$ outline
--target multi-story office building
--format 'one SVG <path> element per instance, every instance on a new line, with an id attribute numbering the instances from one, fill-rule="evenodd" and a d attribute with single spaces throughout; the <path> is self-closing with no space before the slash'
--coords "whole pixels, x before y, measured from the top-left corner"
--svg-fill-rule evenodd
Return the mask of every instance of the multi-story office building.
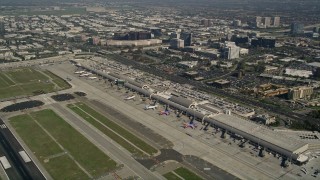
<path id="1" fill-rule="evenodd" d="M 297 87 L 289 89 L 288 98 L 289 99 L 295 100 L 300 99 L 309 98 L 313 93 L 313 87 L 310 87 L 304 86 L 302 87 Z"/>
<path id="2" fill-rule="evenodd" d="M 209 23 L 208 19 L 202 19 L 201 21 L 201 25 L 205 26 L 206 27 L 210 26 L 209 25 Z"/>
<path id="3" fill-rule="evenodd" d="M 280 25 L 280 17 L 273 17 L 275 18 L 267 17 L 263 17 L 257 16 L 255 20 L 255 26 L 258 28 L 267 28 L 272 26 L 275 27 L 279 27 Z"/>
<path id="4" fill-rule="evenodd" d="M 279 27 L 280 25 L 280 17 L 274 17 L 273 22 L 273 26 L 275 27 Z"/>
<path id="5" fill-rule="evenodd" d="M 262 38 L 255 38 L 251 39 L 251 46 L 255 47 L 259 47 L 274 48 L 276 43 L 276 39 L 273 37 L 262 37 L 264 38 L 260 37 Z"/>
<path id="6" fill-rule="evenodd" d="M 153 27 L 149 29 L 151 30 L 149 31 L 153 34 L 154 34 L 155 37 L 160 37 L 162 35 L 162 31 L 161 28 Z"/>
<path id="7" fill-rule="evenodd" d="M 170 46 L 173 50 L 174 49 L 184 48 L 184 40 L 178 39 L 174 38 L 176 39 L 172 39 L 170 42 Z"/>
<path id="8" fill-rule="evenodd" d="M 127 33 L 115 33 L 113 39 L 116 40 L 140 40 L 151 39 L 152 37 L 151 32 L 131 32 Z"/>
<path id="9" fill-rule="evenodd" d="M 128 37 L 129 39 L 127 40 L 138 40 L 139 38 L 138 39 L 139 35 L 139 32 L 129 32 L 129 36 Z"/>
<path id="10" fill-rule="evenodd" d="M 231 39 L 234 43 L 235 42 L 236 45 L 243 44 L 247 44 L 249 41 L 249 37 L 244 35 L 233 35 Z"/>
<path id="11" fill-rule="evenodd" d="M 303 34 L 304 32 L 304 25 L 300 23 L 292 23 L 291 26 L 291 34 Z"/>
<path id="12" fill-rule="evenodd" d="M 172 38 L 170 39 L 180 39 L 180 33 L 174 32 L 175 33 L 171 33 L 170 37 Z"/>
<path id="13" fill-rule="evenodd" d="M 240 47 L 239 47 L 235 45 L 235 42 L 225 42 L 224 46 L 223 44 L 223 50 L 222 48 L 223 53 L 223 57 L 227 59 L 234 59 L 239 58 L 240 54 Z"/>
<path id="14" fill-rule="evenodd" d="M 5 33 L 5 27 L 4 20 L 3 22 L 0 18 L 0 36 L 3 36 Z"/>
<path id="15" fill-rule="evenodd" d="M 182 34 L 181 32 L 181 37 L 184 41 L 184 46 L 191 46 L 193 37 L 191 36 L 193 36 L 192 33 L 183 32 Z"/>
<path id="16" fill-rule="evenodd" d="M 314 33 L 320 33 L 320 27 L 314 27 L 313 30 Z"/>
<path id="17" fill-rule="evenodd" d="M 264 17 L 264 25 L 266 28 L 271 26 L 271 17 Z"/>
<path id="18" fill-rule="evenodd" d="M 138 32 L 138 39 L 136 40 L 140 40 L 151 39 L 152 37 L 151 32 Z"/>
<path id="19" fill-rule="evenodd" d="M 241 20 L 234 20 L 233 22 L 233 26 L 237 27 L 241 26 Z"/>
<path id="20" fill-rule="evenodd" d="M 201 21 L 201 25 L 205 26 L 203 27 L 209 27 L 213 25 L 211 24 L 213 24 L 211 19 L 202 19 Z"/>
<path id="21" fill-rule="evenodd" d="M 256 27 L 260 27 L 262 22 L 262 17 L 258 16 L 257 16 L 255 20 Z"/>

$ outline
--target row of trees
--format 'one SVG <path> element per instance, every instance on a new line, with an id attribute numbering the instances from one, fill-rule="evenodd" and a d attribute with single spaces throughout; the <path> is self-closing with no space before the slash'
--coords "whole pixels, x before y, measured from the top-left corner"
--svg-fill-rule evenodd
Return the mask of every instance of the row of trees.
<path id="1" fill-rule="evenodd" d="M 265 63 L 261 62 L 259 62 L 255 67 L 254 65 L 253 69 L 255 72 L 260 73 L 264 72 L 266 67 L 265 68 Z M 241 61 L 238 63 L 237 70 L 244 70 L 244 71 L 248 70 L 248 68 L 246 64 L 246 61 L 242 60 L 244 61 Z"/>

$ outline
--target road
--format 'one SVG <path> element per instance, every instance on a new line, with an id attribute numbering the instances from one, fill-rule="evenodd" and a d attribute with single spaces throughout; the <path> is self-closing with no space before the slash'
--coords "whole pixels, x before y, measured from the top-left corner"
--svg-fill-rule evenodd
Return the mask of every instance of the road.
<path id="1" fill-rule="evenodd" d="M 26 163 L 24 162 L 22 158 L 19 154 L 19 151 L 24 150 L 20 144 L 9 129 L 7 128 L 1 128 L 0 131 L 1 146 L 0 151 L 5 155 L 12 167 L 6 171 L 10 179 L 33 179 L 42 180 L 46 179 L 33 161 Z M 0 120 L 0 124 L 4 124 L 4 123 L 1 118 Z"/>
<path id="2" fill-rule="evenodd" d="M 8 169 L 4 170 L 3 170 L 2 174 L 3 172 L 8 178 L 15 179 L 19 180 L 24 178 L 20 175 L 19 168 L 16 167 L 16 164 L 20 163 L 18 162 L 13 162 L 14 160 L 10 157 L 13 157 L 9 155 L 11 154 L 9 148 L 7 146 L 7 142 L 3 139 L 3 135 L 0 133 L 1 142 L 0 145 L 0 157 L 5 156 L 12 167 Z M 2 168 L 4 167 L 0 165 L 1 166 L 0 168 Z"/>
<path id="3" fill-rule="evenodd" d="M 65 61 L 74 57 L 74 54 L 67 54 L 69 55 L 65 55 L 52 57 L 40 59 L 31 60 L 18 62 L 4 63 L 0 63 L 0 70 L 3 69 L 13 68 L 27 66 L 35 66 L 41 64 L 49 64 L 55 62 L 61 62 Z"/>
<path id="4" fill-rule="evenodd" d="M 163 48 L 168 47 L 170 46 L 162 45 L 158 45 L 160 46 L 155 46 L 143 47 L 143 50 L 149 50 Z M 112 53 L 120 53 L 122 51 L 128 52 L 129 49 L 122 49 L 124 50 L 112 51 Z M 140 49 L 138 48 L 133 48 L 132 50 L 134 51 Z M 109 51 L 102 50 L 100 51 L 104 53 L 108 52 Z"/>
<path id="5" fill-rule="evenodd" d="M 320 26 L 320 24 L 316 24 L 312 25 L 304 26 L 304 29 L 306 29 Z M 277 31 L 275 31 L 279 33 L 290 32 L 291 29 L 286 29 Z"/>

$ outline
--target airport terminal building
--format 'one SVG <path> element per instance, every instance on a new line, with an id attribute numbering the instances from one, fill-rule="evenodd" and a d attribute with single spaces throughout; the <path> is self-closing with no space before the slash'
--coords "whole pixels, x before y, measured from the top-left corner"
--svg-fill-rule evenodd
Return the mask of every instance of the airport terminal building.
<path id="1" fill-rule="evenodd" d="M 167 98 L 149 90 L 147 84 L 141 84 L 133 80 L 121 75 L 99 71 L 85 65 L 81 65 L 81 67 L 110 81 L 114 81 L 120 79 L 125 81 L 124 86 L 134 91 L 160 103 L 166 104 L 167 105 L 181 113 L 184 113 L 192 118 L 192 120 L 197 120 L 207 126 L 205 127 L 211 126 L 221 131 L 224 137 L 230 135 L 240 137 L 244 143 L 249 143 L 254 145 L 262 151 L 266 151 L 282 157 L 294 163 L 301 164 L 308 161 L 308 157 L 302 154 L 303 153 L 308 150 L 308 143 L 284 134 L 284 133 L 274 130 L 265 126 L 245 119 L 239 116 L 231 114 L 231 112 L 224 113 L 215 111 L 216 112 L 211 112 L 208 110 L 203 111 L 204 105 L 199 105 L 195 102 L 184 97 L 178 96 L 172 96 Z"/>

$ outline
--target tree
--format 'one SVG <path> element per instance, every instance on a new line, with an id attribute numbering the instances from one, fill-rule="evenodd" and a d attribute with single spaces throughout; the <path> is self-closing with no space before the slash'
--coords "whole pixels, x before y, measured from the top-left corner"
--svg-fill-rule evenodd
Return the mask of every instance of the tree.
<path id="1" fill-rule="evenodd" d="M 246 65 L 245 62 L 246 61 L 240 61 L 237 66 L 237 70 L 244 70 Z"/>
<path id="2" fill-rule="evenodd" d="M 133 53 L 138 54 L 142 54 L 142 47 L 138 47 L 138 49 Z"/>
<path id="3" fill-rule="evenodd" d="M 316 118 L 320 118 L 320 110 L 314 110 L 310 112 L 309 115 L 310 116 Z"/>
<path id="4" fill-rule="evenodd" d="M 259 62 L 257 66 L 255 66 L 255 71 L 259 73 L 261 73 L 265 71 L 265 67 L 266 68 L 264 63 Z"/>
<path id="5" fill-rule="evenodd" d="M 133 48 L 131 47 L 128 48 L 128 53 L 132 53 L 133 52 Z"/>

